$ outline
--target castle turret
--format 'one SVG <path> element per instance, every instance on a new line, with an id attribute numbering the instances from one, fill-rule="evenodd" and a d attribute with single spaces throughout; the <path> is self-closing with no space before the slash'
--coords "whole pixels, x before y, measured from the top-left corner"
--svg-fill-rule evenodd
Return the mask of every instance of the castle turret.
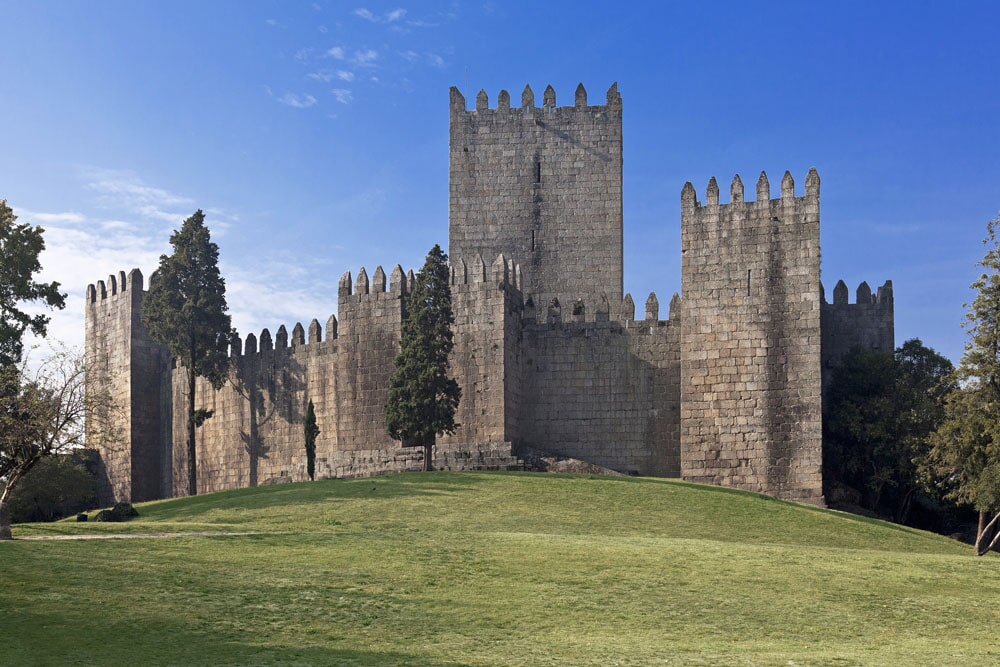
<path id="1" fill-rule="evenodd" d="M 85 357 L 88 393 L 108 390 L 115 406 L 109 415 L 87 414 L 87 445 L 100 451 L 111 485 L 101 491 L 101 502 L 124 501 L 136 502 L 163 497 L 168 492 L 162 488 L 163 465 L 169 465 L 169 457 L 164 455 L 161 439 L 161 423 L 160 378 L 167 356 L 162 348 L 152 341 L 141 319 L 143 276 L 137 268 L 127 275 L 123 272 L 88 286 L 86 292 L 86 330 Z M 113 424 L 109 432 L 101 422 L 109 418 Z M 103 436 L 110 432 L 118 436 L 110 440 Z"/>
<path id="2" fill-rule="evenodd" d="M 756 184 L 756 201 L 744 201 L 744 186 L 738 175 L 732 181 L 729 204 L 719 204 L 718 186 L 713 178 L 709 183 L 704 206 L 698 200 L 690 182 L 681 193 L 683 310 L 681 344 L 681 473 L 686 479 L 736 487 L 790 499 L 822 503 L 819 239 L 819 176 L 810 169 L 803 197 L 795 197 L 792 176 L 786 172 L 781 184 L 781 198 L 771 199 L 768 179 L 762 172 Z"/>
<path id="3" fill-rule="evenodd" d="M 573 106 L 558 107 L 552 86 L 545 88 L 540 108 L 529 85 L 523 89 L 520 108 L 510 108 L 510 94 L 501 90 L 496 108 L 490 108 L 486 91 L 478 93 L 474 110 L 467 110 L 465 97 L 455 88 L 451 88 L 450 141 L 450 219 L 449 250 L 450 256 L 493 258 L 500 254 L 518 259 L 529 282 L 520 289 L 538 304 L 549 304 L 554 297 L 567 304 L 582 298 L 587 303 L 597 303 L 603 294 L 616 303 L 623 294 L 622 187 L 622 106 L 616 83 L 608 91 L 605 105 L 587 105 L 587 93 L 582 84 L 576 88 Z"/>

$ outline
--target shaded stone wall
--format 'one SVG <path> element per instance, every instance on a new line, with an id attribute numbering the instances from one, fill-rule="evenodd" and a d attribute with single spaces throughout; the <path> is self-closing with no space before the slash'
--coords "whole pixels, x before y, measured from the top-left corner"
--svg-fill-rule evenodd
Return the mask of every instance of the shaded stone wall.
<path id="1" fill-rule="evenodd" d="M 110 486 L 99 490 L 102 502 L 120 499 L 137 502 L 161 497 L 160 453 L 156 435 L 159 429 L 159 380 L 166 353 L 150 339 L 141 319 L 143 276 L 137 268 L 127 275 L 122 272 L 87 287 L 85 299 L 85 355 L 87 391 L 92 394 L 109 390 L 117 409 L 110 415 L 88 414 L 86 420 L 87 446 L 98 451 L 107 470 Z M 124 440 L 107 441 L 100 425 L 107 418 L 113 419 Z"/>
<path id="2" fill-rule="evenodd" d="M 877 351 L 890 354 L 894 353 L 894 304 L 892 281 L 886 281 L 874 294 L 866 281 L 859 284 L 856 293 L 856 302 L 852 305 L 848 300 L 848 289 L 844 281 L 838 281 L 834 289 L 832 303 L 827 302 L 821 286 L 823 296 L 821 309 L 823 386 L 825 392 L 832 375 L 831 371 L 838 366 L 845 355 L 855 348 L 865 351 Z"/>
<path id="3" fill-rule="evenodd" d="M 577 89 L 573 107 L 557 107 L 551 85 L 545 90 L 542 107 L 536 107 L 533 91 L 526 86 L 519 107 L 511 108 L 509 93 L 500 91 L 496 108 L 490 109 L 485 91 L 478 93 L 474 110 L 467 110 L 465 97 L 455 88 L 451 88 L 450 143 L 450 208 L 449 251 L 452 256 L 470 258 L 478 255 L 490 260 L 500 254 L 519 260 L 528 282 L 521 290 L 538 304 L 547 304 L 555 296 L 597 303 L 602 295 L 615 302 L 622 297 L 623 274 L 622 173 L 622 101 L 615 84 L 609 89 L 605 106 L 588 106 L 586 92 L 581 84 Z"/>
<path id="4" fill-rule="evenodd" d="M 718 188 L 714 178 L 709 182 L 705 206 L 698 202 L 690 182 L 682 191 L 682 269 L 683 303 L 681 349 L 681 475 L 690 480 L 736 487 L 791 499 L 822 503 L 820 290 L 819 279 L 819 177 L 813 169 L 807 175 L 805 197 L 795 197 L 793 179 L 787 171 L 781 183 L 781 198 L 771 200 L 769 184 L 763 172 L 758 182 L 756 202 L 744 202 L 743 186 L 738 176 L 732 182 L 730 204 L 720 205 Z"/>
<path id="5" fill-rule="evenodd" d="M 524 445 L 589 462 L 616 470 L 643 475 L 679 476 L 679 442 L 678 438 L 680 331 L 677 320 L 658 321 L 658 308 L 650 308 L 645 321 L 634 321 L 634 308 L 625 308 L 621 319 L 610 320 L 607 300 L 599 302 L 590 317 L 585 304 L 576 303 L 568 310 L 550 307 L 536 314 L 533 309 L 525 312 L 523 356 L 523 392 L 521 423 Z M 624 303 L 632 304 L 630 295 Z"/>
<path id="6" fill-rule="evenodd" d="M 448 444 L 467 443 L 511 443 L 518 439 L 516 415 L 519 411 L 520 384 L 517 372 L 520 350 L 520 319 L 521 295 L 518 289 L 520 268 L 500 254 L 489 266 L 477 254 L 468 261 L 463 257 L 452 258 L 452 296 L 455 321 L 453 329 L 455 345 L 450 359 L 450 372 L 463 390 L 456 417 L 459 427 L 454 434 L 440 437 L 439 442 Z"/>

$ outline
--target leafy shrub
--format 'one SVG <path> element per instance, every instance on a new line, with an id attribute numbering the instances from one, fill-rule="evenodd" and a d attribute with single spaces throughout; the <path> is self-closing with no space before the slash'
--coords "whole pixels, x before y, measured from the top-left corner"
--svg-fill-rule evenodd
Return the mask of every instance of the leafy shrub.
<path id="1" fill-rule="evenodd" d="M 113 508 L 101 510 L 93 519 L 98 522 L 125 522 L 140 515 L 138 512 L 130 503 L 125 502 L 121 502 L 116 504 Z"/>
<path id="2" fill-rule="evenodd" d="M 11 495 L 10 504 L 11 518 L 14 523 L 52 521 L 75 514 L 82 510 L 93 507 L 97 504 L 95 479 L 74 455 L 47 457 L 38 462 L 18 484 Z"/>

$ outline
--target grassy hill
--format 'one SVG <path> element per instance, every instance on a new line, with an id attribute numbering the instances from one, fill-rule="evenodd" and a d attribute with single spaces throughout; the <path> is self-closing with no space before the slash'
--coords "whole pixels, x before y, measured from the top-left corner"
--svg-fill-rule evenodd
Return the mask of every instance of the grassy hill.
<path id="1" fill-rule="evenodd" d="M 3 664 L 282 665 L 336 664 L 477 665 L 635 664 L 716 665 L 979 665 L 1000 663 L 995 641 L 1000 587 L 1000 560 L 972 557 L 971 548 L 933 534 L 744 493 L 669 480 L 499 473 L 430 473 L 264 487 L 139 505 L 141 518 L 127 524 L 62 523 L 15 526 L 15 537 L 69 534 L 183 532 L 237 532 L 254 534 L 153 539 L 51 540 L 0 542 L 0 660 Z"/>

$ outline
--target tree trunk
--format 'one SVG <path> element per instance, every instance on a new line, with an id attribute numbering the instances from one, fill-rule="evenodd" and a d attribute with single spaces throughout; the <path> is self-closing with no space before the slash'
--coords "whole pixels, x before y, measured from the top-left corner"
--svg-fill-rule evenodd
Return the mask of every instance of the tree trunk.
<path id="1" fill-rule="evenodd" d="M 1000 513 L 997 514 L 984 526 L 987 515 L 984 511 L 980 511 L 979 525 L 976 542 L 974 547 L 976 556 L 982 556 L 994 548 L 1000 540 L 1000 531 L 997 531 L 997 525 L 1000 520 Z"/>
<path id="2" fill-rule="evenodd" d="M 187 442 L 189 495 L 193 496 L 197 495 L 197 473 L 196 450 L 196 427 L 194 418 L 195 410 L 195 389 L 196 379 L 193 366 L 194 360 L 194 356 L 192 352 L 188 367 L 188 431 Z"/>
<path id="3" fill-rule="evenodd" d="M 424 449 L 423 472 L 429 472 L 433 470 L 432 461 L 434 443 L 429 443 L 424 445 Z"/>
<path id="4" fill-rule="evenodd" d="M 8 502 L 7 504 L 5 495 L 4 493 L 4 497 L 0 498 L 0 540 L 12 540 L 11 523 Z"/>

